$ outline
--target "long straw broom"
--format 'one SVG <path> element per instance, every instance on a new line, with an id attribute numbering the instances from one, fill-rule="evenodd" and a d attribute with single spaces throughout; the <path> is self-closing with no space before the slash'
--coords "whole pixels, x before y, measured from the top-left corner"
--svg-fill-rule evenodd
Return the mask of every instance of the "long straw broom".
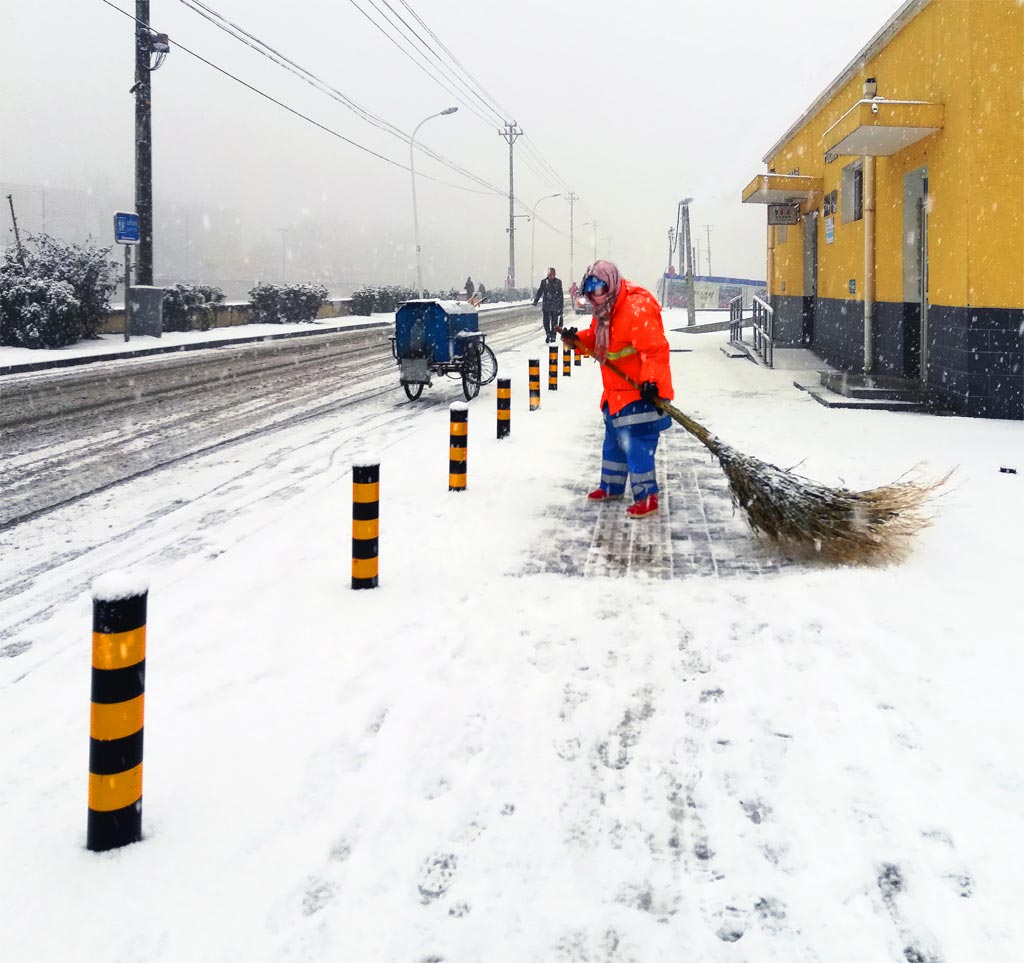
<path id="1" fill-rule="evenodd" d="M 924 504 L 948 479 L 951 473 L 936 481 L 923 483 L 902 480 L 864 492 L 829 487 L 738 451 L 661 397 L 653 403 L 695 437 L 717 458 L 729 481 L 733 502 L 742 509 L 751 528 L 793 554 L 818 556 L 831 561 L 848 564 L 875 564 L 900 560 L 909 550 L 911 537 L 931 523 Z M 606 358 L 600 363 L 637 390 L 641 386 Z M 564 341 L 593 357 L 571 332 L 561 331 Z"/>

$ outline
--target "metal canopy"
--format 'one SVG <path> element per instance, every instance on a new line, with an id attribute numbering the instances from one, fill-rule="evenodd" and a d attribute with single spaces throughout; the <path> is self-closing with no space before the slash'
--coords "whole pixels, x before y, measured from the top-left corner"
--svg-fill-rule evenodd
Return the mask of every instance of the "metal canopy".
<path id="1" fill-rule="evenodd" d="M 795 204 L 810 201 L 823 192 L 823 178 L 804 175 L 770 173 L 757 175 L 743 190 L 742 203 L 775 204 Z"/>
<path id="2" fill-rule="evenodd" d="M 865 99 L 858 102 L 823 135 L 826 154 L 866 156 L 890 156 L 943 128 L 944 105 L 916 101 L 889 101 L 881 99 Z"/>

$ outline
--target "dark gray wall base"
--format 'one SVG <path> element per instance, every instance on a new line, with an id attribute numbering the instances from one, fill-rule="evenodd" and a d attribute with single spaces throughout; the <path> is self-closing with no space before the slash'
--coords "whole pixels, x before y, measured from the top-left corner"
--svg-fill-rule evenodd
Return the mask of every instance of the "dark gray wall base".
<path id="1" fill-rule="evenodd" d="M 928 317 L 928 390 L 935 400 L 948 410 L 964 416 L 1024 420 L 1024 309 L 1010 309 L 931 306 Z M 856 300 L 772 296 L 778 345 L 807 345 L 833 367 L 853 373 L 864 373 L 864 302 Z M 876 302 L 873 331 L 873 374 L 920 379 L 920 306 L 915 303 Z M 808 344 L 805 339 L 805 332 L 814 334 Z"/>

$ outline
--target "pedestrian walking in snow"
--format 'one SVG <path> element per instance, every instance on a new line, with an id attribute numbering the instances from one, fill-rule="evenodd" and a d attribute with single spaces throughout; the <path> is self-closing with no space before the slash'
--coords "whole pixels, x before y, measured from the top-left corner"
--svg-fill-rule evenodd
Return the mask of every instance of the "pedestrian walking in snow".
<path id="1" fill-rule="evenodd" d="M 542 299 L 543 321 L 546 337 L 546 343 L 553 343 L 556 339 L 556 330 L 561 324 L 564 301 L 563 289 L 561 280 L 556 277 L 556 271 L 554 267 L 550 267 L 546 276 L 541 282 L 538 288 L 533 303 L 535 307 Z"/>
<path id="2" fill-rule="evenodd" d="M 669 362 L 670 351 L 658 302 L 647 290 L 622 278 L 616 264 L 600 259 L 585 271 L 580 292 L 592 303 L 594 315 L 589 329 L 578 333 L 574 327 L 563 332 L 563 341 L 569 344 L 577 341 L 599 361 L 611 361 L 639 386 L 639 390 L 602 364 L 603 391 L 600 402 L 605 425 L 600 485 L 587 496 L 592 502 L 623 498 L 628 477 L 633 502 L 625 512 L 633 520 L 657 513 L 659 489 L 655 469 L 655 455 L 661 431 L 669 427 L 671 420 L 654 405 L 656 399 L 671 400 L 674 396 Z"/>

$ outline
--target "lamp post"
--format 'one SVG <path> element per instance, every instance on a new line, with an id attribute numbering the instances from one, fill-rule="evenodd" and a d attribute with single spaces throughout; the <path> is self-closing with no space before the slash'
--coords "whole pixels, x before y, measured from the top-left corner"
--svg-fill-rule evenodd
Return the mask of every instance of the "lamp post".
<path id="1" fill-rule="evenodd" d="M 534 258 L 536 218 L 535 217 L 536 209 L 543 200 L 562 196 L 560 192 L 540 198 L 534 205 L 531 212 L 531 222 L 532 226 L 531 237 L 531 268 L 530 272 L 531 280 L 531 292 L 533 289 L 534 273 L 535 263 Z"/>
<path id="2" fill-rule="evenodd" d="M 414 147 L 416 134 L 422 125 L 432 118 L 453 114 L 458 111 L 458 106 L 452 106 L 425 118 L 415 127 L 410 138 L 410 170 L 412 182 L 412 196 L 414 223 L 414 232 L 417 280 L 417 292 L 420 297 L 424 295 L 422 278 L 416 197 L 414 162 Z"/>
<path id="3" fill-rule="evenodd" d="M 674 246 L 675 231 L 675 227 L 670 227 L 667 234 L 668 238 L 668 258 L 667 262 L 666 273 L 671 269 Z"/>

